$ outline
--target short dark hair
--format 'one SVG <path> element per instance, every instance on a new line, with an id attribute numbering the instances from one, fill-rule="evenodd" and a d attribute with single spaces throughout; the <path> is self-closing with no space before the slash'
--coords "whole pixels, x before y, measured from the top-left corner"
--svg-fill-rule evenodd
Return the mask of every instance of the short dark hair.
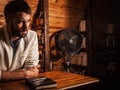
<path id="1" fill-rule="evenodd" d="M 28 14 L 31 14 L 31 8 L 30 7 L 25 0 L 11 0 L 13 1 L 9 1 L 6 5 L 4 9 L 4 13 L 5 17 L 8 17 L 18 12 L 24 12 Z"/>

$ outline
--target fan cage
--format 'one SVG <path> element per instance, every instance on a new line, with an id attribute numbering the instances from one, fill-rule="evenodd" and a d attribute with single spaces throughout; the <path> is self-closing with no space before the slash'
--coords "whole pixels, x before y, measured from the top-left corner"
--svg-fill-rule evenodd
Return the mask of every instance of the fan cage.
<path id="1" fill-rule="evenodd" d="M 80 32 L 76 29 L 72 28 L 67 28 L 69 29 L 64 29 L 62 30 L 57 34 L 55 39 L 56 45 L 58 49 L 59 50 L 66 54 L 71 55 L 73 55 L 79 52 L 81 48 L 82 42 L 83 37 L 82 36 Z"/>

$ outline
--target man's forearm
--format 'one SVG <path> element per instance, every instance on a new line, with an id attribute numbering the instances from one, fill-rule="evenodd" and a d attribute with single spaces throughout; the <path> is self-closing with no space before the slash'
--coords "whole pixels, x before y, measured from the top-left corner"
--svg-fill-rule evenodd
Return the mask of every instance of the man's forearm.
<path id="1" fill-rule="evenodd" d="M 16 80 L 30 78 L 37 77 L 39 73 L 39 70 L 40 66 L 38 65 L 36 66 L 35 66 L 25 70 L 21 69 L 14 71 L 1 71 L 1 81 L 7 81 Z"/>
<path id="2" fill-rule="evenodd" d="M 13 80 L 24 79 L 25 77 L 25 72 L 22 70 L 18 70 L 20 71 L 2 71 L 1 80 L 4 81 L 9 81 Z"/>

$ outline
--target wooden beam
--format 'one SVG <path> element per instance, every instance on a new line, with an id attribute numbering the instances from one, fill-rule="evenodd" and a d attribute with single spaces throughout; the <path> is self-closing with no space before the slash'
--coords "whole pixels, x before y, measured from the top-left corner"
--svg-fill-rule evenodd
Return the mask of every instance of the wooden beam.
<path id="1" fill-rule="evenodd" d="M 43 71 L 49 71 L 50 69 L 50 55 L 49 51 L 50 53 L 49 48 L 50 50 L 49 45 L 49 23 L 48 12 L 49 14 L 48 7 L 48 0 L 44 0 L 44 23 L 45 27 L 44 25 L 45 29 L 44 31 L 45 35 L 45 58 L 44 63 L 45 67 L 44 65 L 45 70 Z"/>

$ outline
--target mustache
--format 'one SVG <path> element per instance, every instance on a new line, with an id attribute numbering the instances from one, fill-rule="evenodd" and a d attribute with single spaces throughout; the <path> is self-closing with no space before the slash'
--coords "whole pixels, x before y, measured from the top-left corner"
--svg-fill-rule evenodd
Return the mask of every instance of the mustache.
<path id="1" fill-rule="evenodd" d="M 21 29 L 20 32 L 24 32 L 29 30 L 28 29 Z"/>

